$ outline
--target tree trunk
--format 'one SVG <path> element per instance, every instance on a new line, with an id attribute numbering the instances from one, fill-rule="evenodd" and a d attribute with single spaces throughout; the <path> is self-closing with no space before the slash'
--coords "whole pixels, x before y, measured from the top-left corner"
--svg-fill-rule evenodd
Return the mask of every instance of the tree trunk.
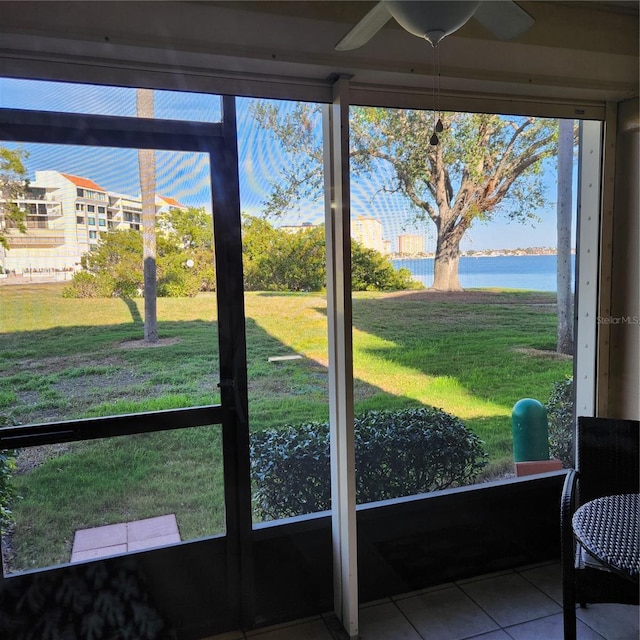
<path id="1" fill-rule="evenodd" d="M 571 276 L 571 240 L 573 152 L 573 120 L 559 120 L 558 157 L 557 219 L 557 353 L 573 354 L 573 314 Z"/>
<path id="2" fill-rule="evenodd" d="M 463 291 L 460 285 L 458 272 L 460 252 L 459 247 L 463 233 L 457 233 L 458 227 L 452 232 L 445 232 L 438 228 L 438 236 L 434 264 L 434 280 L 430 290 L 441 291 Z"/>
<path id="3" fill-rule="evenodd" d="M 156 239 L 155 230 L 156 218 L 155 195 L 155 151 L 148 149 L 139 149 L 138 158 L 141 188 L 142 213 L 143 255 L 144 289 L 144 340 L 153 343 L 158 342 L 157 316 L 156 261 Z M 136 93 L 137 101 L 137 117 L 153 118 L 154 114 L 154 101 L 153 90 L 143 89 L 137 89 Z"/>

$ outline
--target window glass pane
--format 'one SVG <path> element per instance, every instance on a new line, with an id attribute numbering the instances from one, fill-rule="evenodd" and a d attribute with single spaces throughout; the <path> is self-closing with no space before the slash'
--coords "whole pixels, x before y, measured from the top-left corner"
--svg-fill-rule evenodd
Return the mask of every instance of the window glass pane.
<path id="1" fill-rule="evenodd" d="M 386 252 L 393 264 L 422 289 L 392 293 L 354 293 L 354 348 L 358 502 L 365 502 L 514 476 L 522 437 L 513 438 L 512 413 L 519 400 L 533 399 L 525 408 L 544 421 L 545 405 L 550 405 L 549 421 L 564 421 L 559 433 L 551 423 L 552 456 L 561 456 L 571 432 L 573 358 L 569 353 L 558 352 L 557 245 L 558 160 L 556 150 L 557 121 L 463 113 L 440 114 L 444 127 L 437 145 L 430 144 L 435 122 L 433 113 L 353 107 L 351 111 L 352 176 L 352 232 L 359 245 Z M 559 256 L 570 266 L 566 290 L 572 310 L 575 239 L 575 176 L 569 188 L 567 252 Z M 527 462 L 543 456 L 550 465 L 548 450 L 523 452 Z M 566 398 L 552 417 L 550 400 L 561 391 Z M 569 181 L 574 172 L 571 143 Z M 548 430 L 542 435 L 543 449 L 548 445 Z M 507 153 L 508 141 L 513 138 L 512 156 Z M 518 465 L 518 472 L 526 473 L 527 465 Z M 353 250 L 354 270 L 359 263 Z"/>
<path id="2" fill-rule="evenodd" d="M 136 116 L 136 89 L 127 87 L 114 87 L 101 85 L 74 84 L 61 82 L 0 78 L 0 107 L 7 108 L 118 116 Z M 220 96 L 207 94 L 154 90 L 154 118 L 204 122 L 218 122 L 222 121 Z"/>
<path id="3" fill-rule="evenodd" d="M 519 399 L 534 398 L 543 413 L 556 393 L 568 390 L 569 400 L 559 408 L 565 430 L 558 437 L 565 442 L 570 434 L 572 356 L 556 352 L 556 211 L 557 159 L 554 148 L 558 122 L 464 114 L 443 115 L 450 128 L 439 135 L 447 170 L 442 180 L 450 211 L 465 204 L 463 190 L 494 197 L 481 212 L 472 202 L 452 219 L 467 220 L 456 236 L 438 239 L 433 221 L 438 212 L 429 174 L 439 165 L 424 134 L 433 121 L 433 114 L 354 108 L 351 115 L 352 233 L 352 284 L 354 291 L 354 356 L 358 502 L 362 503 L 515 475 L 511 412 Z M 305 261 L 292 250 L 323 216 L 318 183 L 314 183 L 321 157 L 317 107 L 273 102 L 250 103 L 251 128 L 241 135 L 241 163 L 245 168 L 242 210 L 258 214 L 244 219 L 245 283 L 248 289 L 268 289 L 269 306 L 256 305 L 259 313 L 282 308 L 285 318 L 271 323 L 270 336 L 284 335 L 291 324 L 295 343 L 303 342 L 305 320 L 290 310 L 294 300 L 302 297 L 285 278 Z M 287 401 L 285 418 L 291 428 L 253 436 L 253 441 L 270 450 L 261 474 L 259 445 L 253 446 L 256 505 L 264 511 L 264 499 L 277 506 L 267 519 L 318 510 L 318 495 L 328 497 L 328 465 L 317 465 L 327 451 L 326 424 L 303 425 L 292 420 L 294 403 Z M 487 142 L 487 166 L 496 166 L 510 132 L 519 126 L 544 144 L 545 153 L 533 170 L 511 185 L 509 176 L 490 175 L 485 185 L 475 163 L 479 152 L 470 153 L 474 135 L 487 130 L 485 119 L 498 134 Z M 568 294 L 572 305 L 575 234 L 575 198 L 569 195 Z M 457 261 L 457 280 L 435 271 L 436 255 Z M 292 350 L 280 379 L 291 381 L 299 350 Z M 510 183 L 510 198 L 496 198 L 501 179 Z M 527 136 L 515 146 L 521 158 L 527 154 Z M 261 179 L 254 168 L 259 161 L 270 180 Z M 281 449 L 287 471 L 276 474 Z M 250 293 L 246 294 L 247 316 L 253 313 Z M 250 154 L 252 148 L 261 149 L 259 160 Z M 268 413 L 262 410 L 257 421 L 263 421 Z M 280 240 L 283 229 L 292 236 Z M 279 290 L 294 290 L 283 297 Z"/>
<path id="4" fill-rule="evenodd" d="M 243 248 L 252 465 L 254 498 L 254 521 L 269 520 L 328 509 L 330 491 L 328 437 L 327 340 L 324 217 L 322 182 L 322 130 L 319 105 L 287 102 L 238 100 L 238 118 Z M 311 173 L 302 191 L 291 192 L 286 202 L 277 198 L 277 187 L 284 185 L 283 173 L 305 159 L 303 154 L 283 149 L 283 134 L 295 148 L 302 143 L 301 132 L 305 137 L 304 146 L 318 154 L 309 167 Z M 289 135 L 269 127 L 275 120 L 293 126 L 304 120 L 306 128 L 291 129 Z"/>
<path id="5" fill-rule="evenodd" d="M 155 151 L 156 185 L 154 218 L 157 271 L 157 342 L 145 341 L 141 187 L 137 150 L 30 144 L 0 144 L 23 161 L 27 182 L 12 195 L 13 203 L 45 202 L 48 211 L 33 224 L 28 217 L 24 228 L 5 228 L 6 248 L 0 248 L 0 418 L 4 424 L 32 424 L 214 404 L 219 403 L 219 367 L 209 157 L 204 154 Z M 203 448 L 202 432 L 190 429 L 133 438 L 126 446 L 118 439 L 65 445 L 63 455 L 55 448 L 44 449 L 36 466 L 29 463 L 32 450 L 19 451 L 15 488 L 20 498 L 14 506 L 16 525 L 3 544 L 20 555 L 13 566 L 15 570 L 69 561 L 70 547 L 50 552 L 30 537 L 47 519 L 60 520 L 55 533 L 71 545 L 75 530 L 176 514 L 182 540 L 220 532 L 223 513 L 219 427 L 207 431 L 211 446 Z M 114 490 L 105 507 L 93 496 L 91 467 L 99 468 L 112 447 L 126 458 L 121 468 L 109 471 Z M 88 199 L 104 203 L 111 225 L 107 230 L 102 217 L 88 220 L 93 226 L 84 225 L 77 206 Z M 43 487 L 62 464 L 65 470 L 59 489 L 60 504 Z M 205 525 L 187 524 L 194 504 L 206 505 Z M 4 222 L 12 211 L 6 201 L 0 213 Z M 137 455 L 127 459 L 129 447 Z M 149 494 L 149 481 L 157 485 Z M 209 477 L 208 484 L 196 478 Z"/>
<path id="6" fill-rule="evenodd" d="M 3 147 L 21 161 L 28 184 L 16 179 L 19 190 L 14 200 L 22 209 L 44 205 L 46 211 L 38 222 L 26 220 L 27 233 L 21 233 L 12 220 L 6 207 L 0 209 L 0 222 L 12 228 L 7 237 L 8 246 L 0 249 L 0 267 L 4 273 L 19 278 L 37 274 L 58 281 L 70 280 L 74 272 L 83 270 L 82 257 L 89 249 L 88 240 L 98 236 L 90 236 L 88 230 L 75 226 L 85 220 L 89 227 L 106 229 L 105 219 L 92 215 L 76 217 L 76 212 L 92 212 L 98 201 L 112 223 L 110 229 L 121 232 L 140 229 L 142 208 L 137 150 L 28 143 L 0 142 Z M 176 295 L 191 295 L 201 290 L 213 290 L 211 197 L 208 156 L 204 154 L 157 150 L 155 154 L 156 190 L 155 198 L 160 296 L 165 298 L 170 290 Z M 134 285 L 134 280 L 142 278 L 141 257 L 136 274 L 127 286 L 137 296 L 139 287 Z M 196 264 L 196 269 L 177 271 L 181 258 L 185 264 L 191 257 Z M 197 260 L 191 255 L 206 250 Z M 122 247 L 117 246 L 118 256 L 122 257 Z M 113 293 L 119 296 L 123 292 L 119 289 Z M 204 279 L 196 286 L 201 275 Z"/>
<path id="7" fill-rule="evenodd" d="M 14 523 L 9 536 L 3 537 L 3 560 L 5 574 L 154 548 L 225 532 L 221 434 L 220 426 L 208 426 L 74 443 L 24 448 L 17 454 L 17 470 L 12 483 L 17 497 L 13 511 Z"/>

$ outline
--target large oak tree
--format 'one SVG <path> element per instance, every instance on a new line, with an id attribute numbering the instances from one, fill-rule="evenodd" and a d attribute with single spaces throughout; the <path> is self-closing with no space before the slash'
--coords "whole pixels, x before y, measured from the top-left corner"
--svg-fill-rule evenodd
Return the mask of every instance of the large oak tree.
<path id="1" fill-rule="evenodd" d="M 543 160 L 555 153 L 557 141 L 557 122 L 549 119 L 488 114 L 444 113 L 440 115 L 444 128 L 436 145 L 429 143 L 434 131 L 433 113 L 424 111 L 353 107 L 350 116 L 350 152 L 351 170 L 355 176 L 371 175 L 385 165 L 391 178 L 384 190 L 401 194 L 410 203 L 415 220 L 431 221 L 435 225 L 437 238 L 432 289 L 443 291 L 461 290 L 458 271 L 461 240 L 475 221 L 489 221 L 499 214 L 520 222 L 537 220 L 536 212 L 545 203 L 542 176 Z M 261 102 L 254 105 L 253 114 L 262 127 L 271 131 L 291 159 L 274 182 L 271 194 L 264 207 L 267 215 L 282 215 L 299 200 L 317 195 L 322 187 L 322 141 L 319 132 L 319 106 L 303 104 L 286 113 L 275 103 Z"/>

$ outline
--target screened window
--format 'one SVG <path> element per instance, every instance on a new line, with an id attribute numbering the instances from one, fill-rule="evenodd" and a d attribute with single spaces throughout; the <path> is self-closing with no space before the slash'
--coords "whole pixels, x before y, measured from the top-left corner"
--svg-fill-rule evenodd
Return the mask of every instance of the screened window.
<path id="1" fill-rule="evenodd" d="M 62 84 L 56 82 L 0 78 L 0 106 L 6 108 L 53 111 L 70 113 L 136 117 L 136 88 L 78 84 Z M 154 90 L 155 118 L 164 119 L 213 123 L 220 122 L 222 117 L 220 97 L 216 95 L 171 91 Z M 90 197 L 84 189 L 78 189 L 78 197 Z M 104 199 L 98 193 L 96 199 Z"/>
<path id="2" fill-rule="evenodd" d="M 163 254 L 157 256 L 159 274 L 157 306 L 158 343 L 150 347 L 144 340 L 143 253 L 138 224 L 131 234 L 101 234 L 92 228 L 87 235 L 64 233 L 68 226 L 84 224 L 84 203 L 74 202 L 77 197 L 106 201 L 108 193 L 79 187 L 69 190 L 69 176 L 97 183 L 116 197 L 140 198 L 139 149 L 0 142 L 1 147 L 25 150 L 25 167 L 32 185 L 45 190 L 62 214 L 52 229 L 27 229 L 25 247 L 9 244 L 10 250 L 1 254 L 2 270 L 24 280 L 26 287 L 14 287 L 7 304 L 13 310 L 0 329 L 0 344 L 9 349 L 11 365 L 0 376 L 0 395 L 12 391 L 12 414 L 21 425 L 112 418 L 134 414 L 138 425 L 148 413 L 214 406 L 220 402 L 217 324 L 209 154 L 154 150 L 156 190 L 180 206 L 158 215 L 156 233 Z M 16 456 L 15 490 L 22 497 L 12 508 L 15 521 L 10 534 L 2 538 L 5 574 L 134 551 L 225 533 L 225 513 L 221 434 L 220 424 L 185 428 L 179 416 L 168 431 L 20 448 Z M 159 534 L 142 540 L 134 532 L 147 524 L 164 527 Z M 106 228 L 107 220 L 95 216 L 95 206 L 87 203 L 89 226 Z M 38 346 L 30 372 L 24 354 L 28 343 Z M 49 358 L 56 358 L 55 374 L 46 373 Z M 98 548 L 94 542 L 106 533 L 109 542 Z M 152 419 L 150 431 L 158 427 Z"/>
<path id="3" fill-rule="evenodd" d="M 357 483 L 361 503 L 508 477 L 527 472 L 522 462 L 545 458 L 548 470 L 570 465 L 573 405 L 573 336 L 560 336 L 560 300 L 566 301 L 568 320 L 573 318 L 576 230 L 576 189 L 574 149 L 578 129 L 569 121 L 569 166 L 561 181 L 568 190 L 561 213 L 558 200 L 557 120 L 492 114 L 442 113 L 438 144 L 431 144 L 435 120 L 433 112 L 351 107 L 351 144 L 361 152 L 351 159 L 352 225 L 354 278 L 365 247 L 387 257 L 401 277 L 402 294 L 355 293 L 353 306 L 355 386 Z M 539 437 L 540 449 L 528 450 L 514 424 L 523 399 L 531 399 L 540 415 L 548 413 L 548 431 Z M 517 159 L 532 158 L 528 169 L 517 175 L 500 168 L 526 165 Z M 514 131 L 522 132 L 522 140 L 514 138 Z"/>

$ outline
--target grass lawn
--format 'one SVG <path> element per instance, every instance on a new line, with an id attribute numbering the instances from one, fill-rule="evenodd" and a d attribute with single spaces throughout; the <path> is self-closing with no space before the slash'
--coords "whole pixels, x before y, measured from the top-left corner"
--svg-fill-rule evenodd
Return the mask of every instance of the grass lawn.
<path id="1" fill-rule="evenodd" d="M 572 373 L 572 359 L 555 355 L 555 295 L 538 293 L 485 291 L 438 295 L 430 292 L 354 294 L 353 325 L 356 411 L 431 405 L 457 415 L 486 442 L 491 471 L 498 472 L 512 464 L 510 412 L 516 401 L 527 396 L 546 402 L 553 383 Z M 190 299 L 158 299 L 160 346 L 141 348 L 143 300 L 62 298 L 62 284 L 0 287 L 0 412 L 23 424 L 214 403 L 218 401 L 216 302 L 213 293 Z M 74 529 L 176 512 L 183 540 L 223 531 L 221 442 L 217 426 L 74 444 L 40 451 L 25 450 L 20 457 L 22 471 L 14 478 L 22 498 L 16 506 L 16 528 L 11 540 L 15 569 L 67 561 Z M 326 303 L 323 294 L 277 294 L 253 292 L 245 296 L 251 430 L 328 419 Z M 270 362 L 268 357 L 301 354 L 302 360 Z"/>

